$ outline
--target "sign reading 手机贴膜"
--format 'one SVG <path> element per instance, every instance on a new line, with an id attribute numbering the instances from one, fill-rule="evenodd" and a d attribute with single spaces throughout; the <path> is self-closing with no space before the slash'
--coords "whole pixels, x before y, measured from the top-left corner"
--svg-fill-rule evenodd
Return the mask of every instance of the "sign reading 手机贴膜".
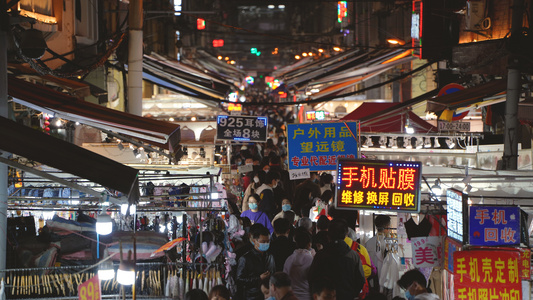
<path id="1" fill-rule="evenodd" d="M 287 138 L 288 142 L 288 162 L 290 170 L 297 169 L 308 169 L 311 171 L 328 171 L 336 169 L 338 158 L 357 158 L 357 122 L 330 122 L 324 123 L 288 124 Z"/>
<path id="2" fill-rule="evenodd" d="M 336 207 L 340 209 L 361 209 L 414 212 L 418 212 L 420 208 L 421 162 L 394 161 L 367 160 L 359 159 L 340 159 L 338 164 L 337 175 Z"/>
<path id="3" fill-rule="evenodd" d="M 219 115 L 217 118 L 217 133 L 216 140 L 242 141 L 263 142 L 267 141 L 268 117 L 237 116 Z"/>
<path id="4" fill-rule="evenodd" d="M 503 206 L 470 206 L 469 244 L 479 246 L 514 246 L 520 244 L 520 208 L 516 206 L 515 207 Z"/>

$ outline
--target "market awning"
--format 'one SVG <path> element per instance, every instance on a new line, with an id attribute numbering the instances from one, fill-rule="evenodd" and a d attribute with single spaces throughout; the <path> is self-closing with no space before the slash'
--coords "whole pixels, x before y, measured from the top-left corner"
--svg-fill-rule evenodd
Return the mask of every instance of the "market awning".
<path id="1" fill-rule="evenodd" d="M 16 154 L 23 157 L 80 177 L 101 185 L 108 188 L 116 190 L 126 195 L 130 203 L 136 203 L 139 198 L 138 170 L 124 165 L 105 157 L 62 140 L 2 117 L 0 117 L 0 149 L 7 152 Z"/>
<path id="2" fill-rule="evenodd" d="M 176 152 L 179 148 L 180 134 L 179 125 L 172 123 L 150 119 L 107 108 L 96 104 L 90 103 L 43 86 L 38 85 L 9 76 L 8 80 L 8 94 L 13 97 L 13 101 L 36 110 L 51 114 L 68 120 L 75 121 L 97 128 L 115 132 L 143 140 L 155 145 L 166 148 L 172 153 Z"/>
<path id="3" fill-rule="evenodd" d="M 436 113 L 438 116 L 446 110 L 453 111 L 459 108 L 463 108 L 471 105 L 475 108 L 475 104 L 487 100 L 492 104 L 496 103 L 492 97 L 493 96 L 506 91 L 507 87 L 507 79 L 498 79 L 473 87 L 436 97 L 431 99 L 427 102 L 426 111 Z"/>
<path id="4" fill-rule="evenodd" d="M 379 116 L 379 122 L 376 122 L 372 119 L 366 119 L 367 117 L 389 109 L 392 109 L 399 105 L 399 103 L 376 103 L 366 102 L 340 120 L 360 120 L 360 131 L 366 133 L 370 132 L 385 133 L 403 133 L 408 119 L 410 124 L 414 129 L 416 133 L 421 133 L 438 132 L 437 128 L 425 121 L 409 110 L 405 110 L 391 113 L 385 113 Z"/>

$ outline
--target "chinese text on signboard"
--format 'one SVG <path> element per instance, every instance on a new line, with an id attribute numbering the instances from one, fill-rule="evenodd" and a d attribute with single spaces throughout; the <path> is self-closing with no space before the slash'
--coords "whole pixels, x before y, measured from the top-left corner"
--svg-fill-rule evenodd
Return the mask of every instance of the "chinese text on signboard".
<path id="1" fill-rule="evenodd" d="M 236 116 L 219 115 L 217 118 L 217 140 L 225 140 L 265 142 L 267 138 L 268 118 L 264 117 Z"/>
<path id="2" fill-rule="evenodd" d="M 508 246 L 520 244 L 520 207 L 490 206 L 470 206 L 470 213 L 469 240 L 470 245 L 487 246 Z"/>
<path id="3" fill-rule="evenodd" d="M 463 205 L 462 201 L 463 196 L 461 192 L 451 189 L 447 189 L 446 195 L 447 203 L 447 220 L 448 224 L 447 235 L 452 238 L 462 243 L 463 241 Z"/>
<path id="4" fill-rule="evenodd" d="M 421 162 L 392 161 L 360 160 L 340 159 L 338 166 L 336 204 L 336 208 L 355 209 L 392 210 L 412 212 L 418 212 L 420 203 Z"/>
<path id="5" fill-rule="evenodd" d="M 357 158 L 357 142 L 356 138 L 357 130 L 357 122 L 343 122 L 341 123 L 325 123 L 291 124 L 288 125 L 288 151 L 289 169 L 303 169 L 308 168 L 312 171 L 316 171 L 335 170 L 338 158 Z"/>
<path id="6" fill-rule="evenodd" d="M 474 251 L 459 251 L 454 253 L 454 289 L 455 299 L 502 299 L 517 300 L 521 299 L 521 289 L 520 268 L 519 264 L 520 254 L 518 251 L 489 251 L 478 250 Z"/>
<path id="7" fill-rule="evenodd" d="M 442 244 L 442 238 L 438 236 L 429 236 L 427 237 L 412 237 L 411 241 L 413 257 L 413 264 L 416 268 L 440 266 L 442 261 L 442 255 L 443 251 Z"/>

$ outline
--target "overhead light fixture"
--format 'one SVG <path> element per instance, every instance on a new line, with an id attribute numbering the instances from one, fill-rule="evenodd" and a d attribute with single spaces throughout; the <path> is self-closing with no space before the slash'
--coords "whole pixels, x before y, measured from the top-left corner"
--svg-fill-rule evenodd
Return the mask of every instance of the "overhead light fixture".
<path id="1" fill-rule="evenodd" d="M 410 123 L 410 119 L 408 118 L 407 117 L 405 128 L 405 132 L 408 134 L 413 134 L 415 131 L 413 127 L 412 127 Z"/>
<path id="2" fill-rule="evenodd" d="M 111 216 L 108 215 L 104 210 L 103 212 L 98 215 L 96 225 L 96 232 L 101 235 L 107 235 L 111 233 L 112 232 L 113 224 Z"/>
<path id="3" fill-rule="evenodd" d="M 388 41 L 387 42 L 392 45 L 399 45 L 401 46 L 405 45 L 405 41 L 402 40 L 398 38 L 390 38 L 386 40 Z"/>
<path id="4" fill-rule="evenodd" d="M 285 7 L 285 5 L 278 5 L 279 10 L 280 9 L 284 9 Z"/>
<path id="5" fill-rule="evenodd" d="M 407 149 L 412 149 L 412 147 L 411 138 L 409 137 L 403 137 L 403 147 Z"/>
<path id="6" fill-rule="evenodd" d="M 109 280 L 115 277 L 115 273 L 112 261 L 109 258 L 109 253 L 107 247 L 104 251 L 104 261 L 99 265 L 98 272 L 98 276 L 99 280 Z"/>
<path id="7" fill-rule="evenodd" d="M 275 7 L 275 5 L 268 5 L 269 10 L 270 9 L 274 9 Z"/>
<path id="8" fill-rule="evenodd" d="M 120 140 L 117 145 L 118 149 L 120 150 L 124 150 L 124 146 Z"/>
<path id="9" fill-rule="evenodd" d="M 455 146 L 456 145 L 453 139 L 452 138 L 448 138 L 446 141 L 446 143 L 449 149 L 453 149 Z"/>
<path id="10" fill-rule="evenodd" d="M 432 144 L 431 143 L 431 138 L 429 137 L 424 137 L 424 148 L 431 148 Z"/>
<path id="11" fill-rule="evenodd" d="M 440 148 L 441 146 L 438 140 L 438 137 L 434 137 L 434 143 L 433 147 L 436 148 Z"/>
<path id="12" fill-rule="evenodd" d="M 381 136 L 379 140 L 380 149 L 381 148 L 386 148 L 387 140 L 387 138 L 383 136 Z"/>
<path id="13" fill-rule="evenodd" d="M 431 188 L 432 193 L 437 196 L 440 196 L 442 193 L 442 188 L 440 184 L 440 179 L 436 179 L 434 184 Z"/>
<path id="14" fill-rule="evenodd" d="M 341 48 L 336 46 L 332 48 L 334 49 L 333 50 L 337 52 L 341 51 Z"/>
<path id="15" fill-rule="evenodd" d="M 472 178 L 472 177 L 471 175 L 467 175 L 462 181 L 465 185 L 469 184 Z"/>
<path id="16" fill-rule="evenodd" d="M 117 273 L 117 280 L 120 284 L 125 285 L 130 285 L 134 284 L 135 280 L 135 266 L 133 262 L 131 260 L 131 250 L 129 250 L 128 255 L 128 260 L 122 261 L 119 266 Z"/>
<path id="17" fill-rule="evenodd" d="M 366 139 L 365 143 L 363 145 L 364 149 L 365 148 L 373 147 L 373 144 L 371 136 L 367 136 Z"/>
<path id="18" fill-rule="evenodd" d="M 421 137 L 417 137 L 416 140 L 416 149 L 422 149 L 424 146 L 424 142 L 422 138 Z"/>
<path id="19" fill-rule="evenodd" d="M 463 193 L 467 194 L 471 192 L 472 188 L 473 187 L 469 184 L 467 185 L 466 185 L 463 191 Z"/>
<path id="20" fill-rule="evenodd" d="M 397 149 L 398 148 L 397 141 L 397 137 L 391 137 L 391 139 L 389 141 L 388 147 L 393 149 Z"/>
<path id="21" fill-rule="evenodd" d="M 139 158 L 141 157 L 141 153 L 139 149 L 133 149 L 133 156 L 134 154 L 135 158 Z"/>

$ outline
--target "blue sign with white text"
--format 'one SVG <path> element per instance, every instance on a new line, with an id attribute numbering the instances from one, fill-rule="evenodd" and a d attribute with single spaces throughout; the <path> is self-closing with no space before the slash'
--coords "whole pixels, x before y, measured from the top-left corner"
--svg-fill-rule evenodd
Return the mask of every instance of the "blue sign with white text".
<path id="1" fill-rule="evenodd" d="M 470 209 L 469 245 L 484 246 L 508 246 L 520 244 L 520 207 L 496 206 L 471 206 Z"/>
<path id="2" fill-rule="evenodd" d="M 287 138 L 288 142 L 288 157 L 289 169 L 310 169 L 310 171 L 319 171 L 336 170 L 338 158 L 358 158 L 357 129 L 357 122 L 337 122 L 333 123 L 316 123 L 294 124 L 288 124 Z"/>

